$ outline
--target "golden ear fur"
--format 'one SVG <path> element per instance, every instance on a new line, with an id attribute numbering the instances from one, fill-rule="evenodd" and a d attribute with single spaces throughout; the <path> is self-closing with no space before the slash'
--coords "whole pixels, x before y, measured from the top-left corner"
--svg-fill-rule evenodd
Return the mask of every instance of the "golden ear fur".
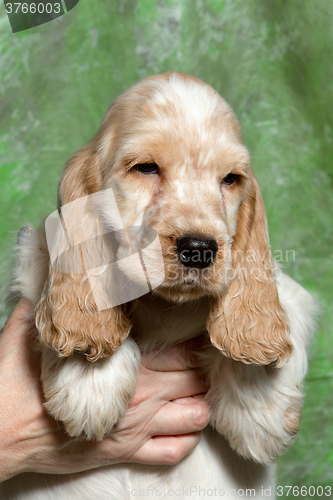
<path id="1" fill-rule="evenodd" d="M 253 174 L 248 191 L 239 209 L 236 235 L 232 247 L 233 277 L 227 293 L 220 298 L 214 299 L 211 308 L 207 322 L 207 326 L 212 343 L 227 357 L 247 363 L 262 365 L 274 364 L 279 367 L 288 359 L 292 351 L 292 347 L 289 337 L 289 328 L 284 311 L 280 303 L 275 282 L 275 276 L 274 265 L 269 245 L 266 216 L 262 198 L 257 181 Z"/>
<path id="2" fill-rule="evenodd" d="M 102 310 L 98 310 L 93 294 L 85 266 L 86 260 L 82 261 L 82 253 L 80 248 L 83 272 L 59 272 L 50 261 L 49 274 L 42 295 L 36 307 L 36 323 L 41 342 L 55 350 L 61 356 L 69 356 L 76 352 L 84 353 L 89 361 L 95 361 L 100 358 L 110 356 L 128 335 L 131 328 L 131 322 L 129 318 L 129 305 L 125 304 Z M 98 156 L 91 144 L 87 144 L 68 161 L 59 185 L 59 208 L 82 197 L 97 192 L 101 189 L 101 176 Z M 96 234 L 96 228 L 99 224 L 98 217 L 88 210 L 86 212 L 77 214 L 78 220 L 72 219 L 70 228 L 65 228 L 73 245 L 82 240 L 82 229 L 87 236 Z M 103 238 L 91 238 L 85 247 L 86 256 L 98 256 L 99 261 L 107 262 L 107 256 L 106 245 Z"/>

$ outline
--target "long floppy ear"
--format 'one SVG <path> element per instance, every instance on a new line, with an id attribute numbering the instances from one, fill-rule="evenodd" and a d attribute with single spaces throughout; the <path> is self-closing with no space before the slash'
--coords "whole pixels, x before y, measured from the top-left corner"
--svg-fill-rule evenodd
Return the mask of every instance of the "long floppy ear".
<path id="1" fill-rule="evenodd" d="M 274 265 L 269 244 L 265 209 L 257 181 L 253 172 L 247 186 L 247 191 L 239 209 L 236 234 L 232 246 L 233 277 L 229 289 L 225 295 L 213 300 L 207 322 L 207 326 L 212 343 L 226 356 L 247 364 L 254 364 L 265 365 L 273 363 L 277 366 L 282 366 L 291 354 L 292 347 L 289 337 L 289 328 L 284 311 L 280 303 L 276 286 Z"/>
<path id="2" fill-rule="evenodd" d="M 110 261 L 110 246 L 95 209 L 91 202 L 92 198 L 98 196 L 102 183 L 98 153 L 94 148 L 92 142 L 84 147 L 68 161 L 59 185 L 58 197 L 59 205 L 53 233 L 48 235 L 48 245 L 50 238 L 54 253 L 50 252 L 49 274 L 40 299 L 36 307 L 36 323 L 41 342 L 53 349 L 61 356 L 69 356 L 76 352 L 82 352 L 90 362 L 110 356 L 128 335 L 131 328 L 131 322 L 129 318 L 131 303 L 109 307 L 100 307 L 94 284 L 97 278 L 104 278 L 104 286 L 108 286 L 110 281 L 105 270 Z"/>

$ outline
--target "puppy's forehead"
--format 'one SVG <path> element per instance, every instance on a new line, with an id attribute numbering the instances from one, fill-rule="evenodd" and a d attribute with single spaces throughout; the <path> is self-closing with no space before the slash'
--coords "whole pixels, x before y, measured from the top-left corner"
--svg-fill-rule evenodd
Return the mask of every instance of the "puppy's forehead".
<path id="1" fill-rule="evenodd" d="M 227 134 L 237 142 L 242 142 L 241 131 L 236 117 L 229 105 L 214 89 L 205 83 L 193 77 L 173 72 L 146 78 L 142 80 L 122 94 L 118 100 L 126 117 L 127 130 L 137 133 L 152 132 L 175 132 L 180 138 L 185 134 L 198 134 L 223 135 Z"/>
<path id="2" fill-rule="evenodd" d="M 169 80 L 158 82 L 152 94 L 151 101 L 152 108 L 158 110 L 169 110 L 174 112 L 176 121 L 177 118 L 182 120 L 186 119 L 194 121 L 197 126 L 203 125 L 208 120 L 215 115 L 218 109 L 221 108 L 221 104 L 226 104 L 212 88 L 197 80 L 190 78 L 179 78 L 178 75 L 172 75 Z"/>

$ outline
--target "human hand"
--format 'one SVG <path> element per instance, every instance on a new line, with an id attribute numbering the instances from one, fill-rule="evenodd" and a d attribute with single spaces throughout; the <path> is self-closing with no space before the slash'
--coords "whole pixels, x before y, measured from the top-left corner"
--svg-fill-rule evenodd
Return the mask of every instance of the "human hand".
<path id="1" fill-rule="evenodd" d="M 199 374 L 190 357 L 190 347 L 187 343 L 156 354 L 143 355 L 136 393 L 128 408 L 125 418 L 119 421 L 108 436 L 101 443 L 69 438 L 61 428 L 60 424 L 47 415 L 43 405 L 43 396 L 40 381 L 40 354 L 37 348 L 31 303 L 22 299 L 13 311 L 0 336 L 0 482 L 22 472 L 34 472 L 60 474 L 72 473 L 117 463 L 134 462 L 149 464 L 175 464 L 192 451 L 199 442 L 200 432 L 209 422 L 209 409 L 204 397 L 205 388 Z"/>

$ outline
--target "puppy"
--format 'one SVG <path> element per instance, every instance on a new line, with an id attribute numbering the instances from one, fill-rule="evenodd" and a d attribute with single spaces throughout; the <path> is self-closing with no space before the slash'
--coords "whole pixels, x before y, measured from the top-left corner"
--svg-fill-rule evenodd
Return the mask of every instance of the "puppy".
<path id="1" fill-rule="evenodd" d="M 211 425 L 203 433 L 202 441 L 191 454 L 175 466 L 114 466 L 67 477 L 27 474 L 20 480 L 5 482 L 3 498 L 33 500 L 106 498 L 119 500 L 130 498 L 132 489 L 161 497 L 161 488 L 166 487 L 170 498 L 200 498 L 210 490 L 241 498 L 247 488 L 255 489 L 256 498 L 274 497 L 274 461 L 292 442 L 299 429 L 302 400 L 302 384 L 307 368 L 306 352 L 314 329 L 315 306 L 310 294 L 275 267 L 270 250 L 264 205 L 235 114 L 214 89 L 194 77 L 172 72 L 146 78 L 121 94 L 108 109 L 96 136 L 68 161 L 60 182 L 58 211 L 46 220 L 46 228 L 21 235 L 13 288 L 35 304 L 36 325 L 43 350 L 42 378 L 47 410 L 56 419 L 62 422 L 70 436 L 101 440 L 124 415 L 128 404 L 135 393 L 141 350 L 161 348 L 199 336 L 206 338 L 206 347 L 201 354 L 202 366 L 210 385 L 207 397 L 211 407 Z"/>

